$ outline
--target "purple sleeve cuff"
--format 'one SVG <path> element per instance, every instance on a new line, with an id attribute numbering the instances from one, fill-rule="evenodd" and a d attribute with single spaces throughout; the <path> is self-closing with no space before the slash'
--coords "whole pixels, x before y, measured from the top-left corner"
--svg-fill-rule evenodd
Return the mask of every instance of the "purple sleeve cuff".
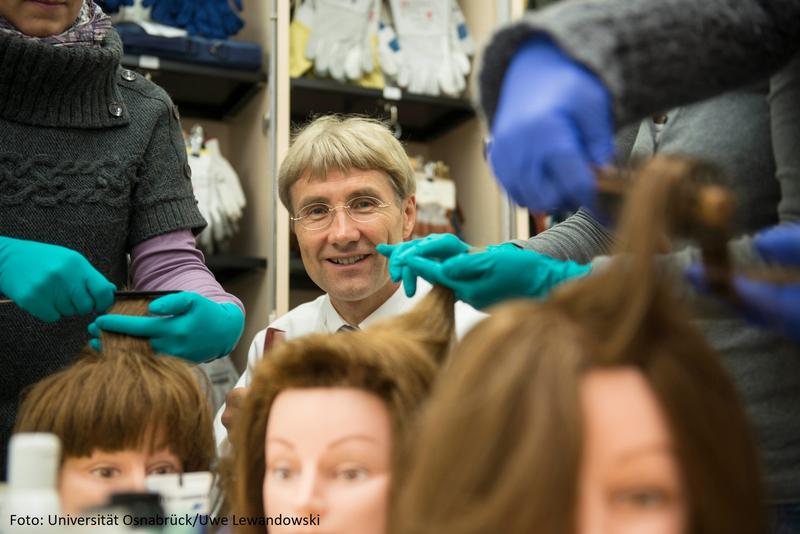
<path id="1" fill-rule="evenodd" d="M 239 299 L 225 291 L 205 265 L 202 252 L 196 248 L 194 236 L 190 230 L 179 230 L 148 239 L 134 247 L 131 253 L 131 276 L 135 290 L 175 290 L 196 292 L 211 300 L 221 303 L 234 303 L 245 313 L 245 308 Z"/>

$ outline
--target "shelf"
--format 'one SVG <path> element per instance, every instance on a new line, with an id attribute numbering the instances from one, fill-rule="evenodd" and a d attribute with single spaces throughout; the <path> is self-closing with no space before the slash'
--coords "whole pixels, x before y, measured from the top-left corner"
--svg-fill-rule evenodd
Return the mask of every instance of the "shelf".
<path id="1" fill-rule="evenodd" d="M 260 71 L 250 71 L 222 68 L 148 56 L 124 54 L 121 61 L 123 66 L 149 76 L 151 80 L 165 89 L 179 109 L 181 114 L 200 119 L 223 120 L 236 114 L 266 83 L 266 74 Z"/>
<path id="2" fill-rule="evenodd" d="M 320 289 L 311 279 L 308 275 L 303 264 L 302 260 L 299 256 L 291 255 L 289 260 L 290 282 L 291 289 L 312 290 L 320 291 Z"/>
<path id="3" fill-rule="evenodd" d="M 465 100 L 448 97 L 437 97 L 407 93 L 402 93 L 398 99 L 384 97 L 384 91 L 342 84 L 331 80 L 304 78 L 292 78 L 291 83 L 291 120 L 296 125 L 304 124 L 316 116 L 332 113 L 350 114 L 355 113 L 384 119 L 389 116 L 384 106 L 388 103 L 396 104 L 398 112 L 398 121 L 402 127 L 402 139 L 408 141 L 426 141 L 439 135 L 474 117 L 475 111 L 471 104 Z"/>
<path id="4" fill-rule="evenodd" d="M 264 271 L 267 267 L 267 258 L 245 257 L 222 254 L 214 254 L 205 257 L 205 262 L 207 266 L 212 272 L 220 283 L 240 275 L 256 271 Z"/>

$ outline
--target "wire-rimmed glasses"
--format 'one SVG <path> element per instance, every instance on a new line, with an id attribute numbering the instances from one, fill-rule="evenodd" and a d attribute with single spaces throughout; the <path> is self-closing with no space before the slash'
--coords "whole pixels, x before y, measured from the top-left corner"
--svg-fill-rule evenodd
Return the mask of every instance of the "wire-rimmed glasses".
<path id="1" fill-rule="evenodd" d="M 354 221 L 364 223 L 374 220 L 381 211 L 391 205 L 377 198 L 369 196 L 359 196 L 349 200 L 344 204 L 335 207 L 324 203 L 312 203 L 301 208 L 291 220 L 298 223 L 308 230 L 321 230 L 328 227 L 333 221 L 336 210 L 343 208 L 350 218 Z"/>

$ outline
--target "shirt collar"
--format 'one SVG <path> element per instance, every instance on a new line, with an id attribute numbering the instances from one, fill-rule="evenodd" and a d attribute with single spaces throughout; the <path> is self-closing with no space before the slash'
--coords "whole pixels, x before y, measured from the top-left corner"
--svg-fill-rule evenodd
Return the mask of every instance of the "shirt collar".
<path id="1" fill-rule="evenodd" d="M 417 291 L 413 297 L 407 297 L 401 283 L 392 295 L 380 306 L 356 326 L 362 329 L 372 324 L 410 310 L 431 288 L 430 284 L 419 277 L 417 284 Z M 326 293 L 322 308 L 321 318 L 322 320 L 321 331 L 330 332 L 335 332 L 343 325 L 347 323 L 337 312 L 330 301 L 330 297 Z"/>

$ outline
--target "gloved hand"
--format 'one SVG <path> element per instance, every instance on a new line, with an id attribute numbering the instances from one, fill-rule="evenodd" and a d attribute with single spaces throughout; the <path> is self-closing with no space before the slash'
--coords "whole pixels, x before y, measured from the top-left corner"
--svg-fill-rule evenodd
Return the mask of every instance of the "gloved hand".
<path id="1" fill-rule="evenodd" d="M 138 317 L 119 315 L 101 315 L 89 327 L 89 331 L 93 338 L 89 343 L 96 350 L 100 350 L 99 336 L 101 330 L 134 336 L 150 338 L 151 345 L 156 352 L 178 356 L 191 361 L 200 363 L 230 354 L 241 336 L 244 325 L 244 316 L 239 307 L 231 303 L 217 303 L 193 292 L 181 292 L 162 297 L 150 303 L 147 311 L 156 316 Z"/>
<path id="2" fill-rule="evenodd" d="M 520 249 L 512 244 L 504 244 L 497 246 L 489 246 L 486 251 L 473 254 L 461 254 L 450 258 L 440 263 L 420 256 L 410 257 L 407 261 L 408 266 L 418 275 L 433 283 L 445 286 L 453 290 L 456 298 L 465 302 L 476 308 L 481 309 L 508 299 L 528 297 L 543 297 L 558 285 L 568 280 L 588 274 L 592 268 L 588 265 L 581 265 L 571 261 L 557 260 L 536 252 Z"/>
<path id="3" fill-rule="evenodd" d="M 380 254 L 389 257 L 389 273 L 393 282 L 403 281 L 403 286 L 407 296 L 411 297 L 416 293 L 417 272 L 408 265 L 408 259 L 415 257 L 419 257 L 436 260 L 441 262 L 453 256 L 467 252 L 471 247 L 452 234 L 431 234 L 425 237 L 393 245 L 387 244 L 380 244 L 375 248 Z"/>
<path id="4" fill-rule="evenodd" d="M 491 129 L 492 137 L 489 149 L 489 160 L 499 181 L 515 202 L 534 211 L 543 212 L 559 209 L 576 209 L 582 205 L 593 209 L 595 200 L 595 180 L 591 167 L 601 167 L 612 161 L 614 150 L 610 95 L 596 76 L 564 54 L 553 42 L 544 37 L 535 37 L 517 51 L 506 72 Z"/>
<path id="5" fill-rule="evenodd" d="M 315 17 L 306 48 L 306 58 L 313 60 L 316 74 L 322 76 L 329 74 L 340 82 L 345 82 L 348 76 L 352 79 L 373 71 L 372 51 L 369 45 L 368 33 L 370 18 L 378 16 L 374 12 L 375 2 L 371 0 L 317 0 Z"/>
<path id="6" fill-rule="evenodd" d="M 800 284 L 776 284 L 749 279 L 739 275 L 734 281 L 736 291 L 747 307 L 743 312 L 747 319 L 757 325 L 774 328 L 795 341 L 800 342 Z M 755 248 L 765 260 L 795 267 L 800 267 L 800 223 L 780 225 L 756 235 L 754 239 Z M 707 291 L 703 267 L 699 264 L 693 264 L 687 271 L 688 280 L 700 291 Z"/>
<path id="7" fill-rule="evenodd" d="M 0 292 L 12 300 L 15 304 L 43 321 L 54 322 L 63 317 L 105 311 L 113 304 L 116 287 L 94 268 L 86 258 L 76 251 L 64 247 L 32 241 L 0 237 Z"/>

